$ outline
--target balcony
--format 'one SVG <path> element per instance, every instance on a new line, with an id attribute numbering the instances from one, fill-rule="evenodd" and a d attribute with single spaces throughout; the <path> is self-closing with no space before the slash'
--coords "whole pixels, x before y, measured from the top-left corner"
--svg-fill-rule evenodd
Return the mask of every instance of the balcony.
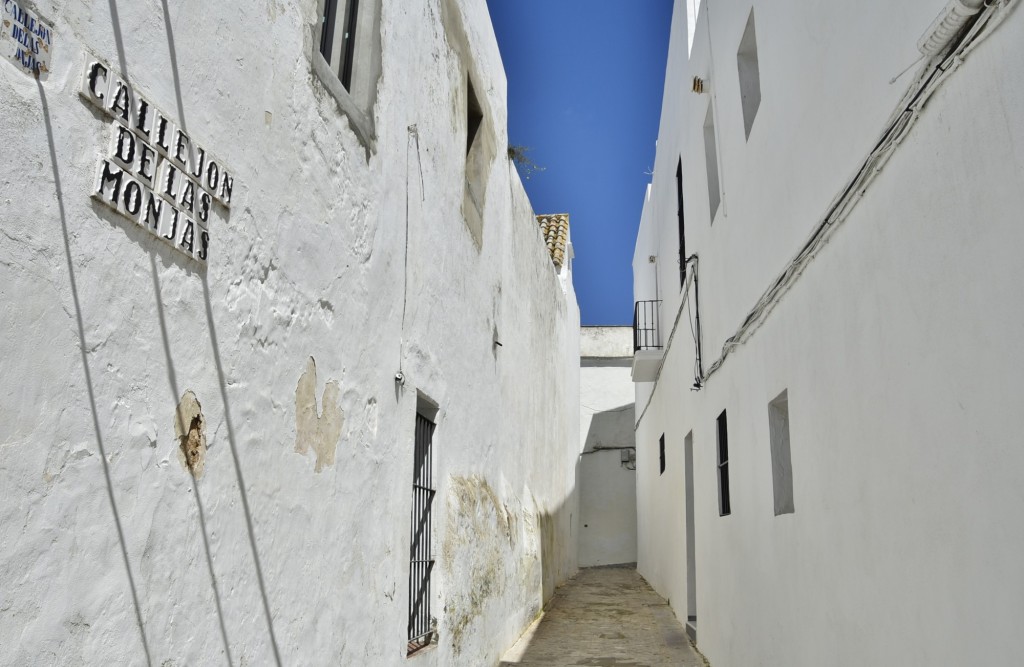
<path id="1" fill-rule="evenodd" d="M 661 339 L 661 300 L 649 300 L 635 302 L 633 325 L 634 355 L 632 370 L 632 379 L 634 383 L 643 382 L 652 382 L 656 379 L 662 363 L 664 352 Z"/>

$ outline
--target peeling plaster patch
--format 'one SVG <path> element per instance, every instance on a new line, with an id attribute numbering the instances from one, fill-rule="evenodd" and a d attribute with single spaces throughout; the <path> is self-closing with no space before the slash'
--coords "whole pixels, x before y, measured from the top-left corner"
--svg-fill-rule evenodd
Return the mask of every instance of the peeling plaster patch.
<path id="1" fill-rule="evenodd" d="M 295 452 L 305 455 L 311 448 L 316 454 L 315 473 L 321 472 L 325 466 L 334 465 L 337 445 L 340 440 L 344 418 L 339 402 L 340 388 L 337 381 L 330 381 L 326 384 L 322 398 L 323 413 L 318 415 L 316 399 L 316 373 L 315 360 L 311 357 L 307 360 L 306 370 L 300 378 L 296 390 L 296 431 Z"/>
<path id="2" fill-rule="evenodd" d="M 179 459 L 195 478 L 201 478 L 204 469 L 207 446 L 206 429 L 206 422 L 201 410 L 201 406 L 195 395 L 191 390 L 187 390 L 182 397 L 177 407 L 174 423 L 175 434 L 179 442 Z"/>

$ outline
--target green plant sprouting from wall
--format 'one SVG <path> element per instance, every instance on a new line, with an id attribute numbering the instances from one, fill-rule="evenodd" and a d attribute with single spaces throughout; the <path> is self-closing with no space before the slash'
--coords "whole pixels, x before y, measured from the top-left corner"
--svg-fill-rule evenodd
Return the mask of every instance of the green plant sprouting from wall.
<path id="1" fill-rule="evenodd" d="M 516 144 L 510 144 L 507 151 L 508 157 L 517 167 L 521 175 L 525 180 L 529 180 L 534 174 L 544 171 L 545 167 L 540 166 L 531 159 L 528 154 L 533 148 Z"/>

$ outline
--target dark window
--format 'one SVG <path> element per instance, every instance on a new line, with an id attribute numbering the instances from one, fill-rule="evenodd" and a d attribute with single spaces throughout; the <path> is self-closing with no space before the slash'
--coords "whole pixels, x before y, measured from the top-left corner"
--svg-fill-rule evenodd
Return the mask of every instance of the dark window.
<path id="1" fill-rule="evenodd" d="M 683 195 L 682 166 L 680 158 L 677 166 L 676 179 L 677 191 L 678 225 L 679 259 L 680 269 L 680 281 L 681 287 L 684 286 L 686 273 L 686 261 L 687 257 L 686 253 L 684 223 L 684 204 Z"/>
<path id="2" fill-rule="evenodd" d="M 472 80 L 468 80 L 467 97 L 467 156 L 472 148 L 473 144 L 483 120 L 483 113 L 472 84 Z"/>
<path id="3" fill-rule="evenodd" d="M 346 90 L 350 90 L 352 82 L 352 71 L 356 39 L 356 29 L 358 21 L 358 8 L 359 0 L 325 0 L 323 21 L 320 45 L 320 51 L 324 58 L 339 78 Z"/>
<path id="4" fill-rule="evenodd" d="M 719 498 L 720 516 L 725 516 L 731 514 L 730 494 L 729 489 L 728 452 L 727 415 L 724 409 L 717 419 L 718 468 Z"/>
<path id="5" fill-rule="evenodd" d="M 434 563 L 431 550 L 431 509 L 435 491 L 432 486 L 432 461 L 431 450 L 432 436 L 435 426 L 427 417 L 417 413 L 415 426 L 414 449 L 414 470 L 412 496 L 411 531 L 411 547 L 409 587 L 408 653 L 412 653 L 430 644 L 435 630 L 430 612 L 430 579 Z"/>
<path id="6" fill-rule="evenodd" d="M 662 434 L 659 441 L 659 452 L 660 470 L 660 474 L 664 474 L 666 467 L 665 438 L 665 434 Z"/>

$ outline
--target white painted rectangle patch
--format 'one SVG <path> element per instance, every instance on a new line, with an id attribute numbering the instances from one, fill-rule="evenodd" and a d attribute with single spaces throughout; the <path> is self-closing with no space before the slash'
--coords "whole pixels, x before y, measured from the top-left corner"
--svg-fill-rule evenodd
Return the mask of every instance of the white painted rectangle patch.
<path id="1" fill-rule="evenodd" d="M 14 0 L 2 0 L 2 6 L 0 12 L 0 56 L 10 61 L 26 73 L 45 80 L 49 72 L 53 45 L 55 35 L 51 27 L 40 20 L 38 16 L 25 8 Z"/>

